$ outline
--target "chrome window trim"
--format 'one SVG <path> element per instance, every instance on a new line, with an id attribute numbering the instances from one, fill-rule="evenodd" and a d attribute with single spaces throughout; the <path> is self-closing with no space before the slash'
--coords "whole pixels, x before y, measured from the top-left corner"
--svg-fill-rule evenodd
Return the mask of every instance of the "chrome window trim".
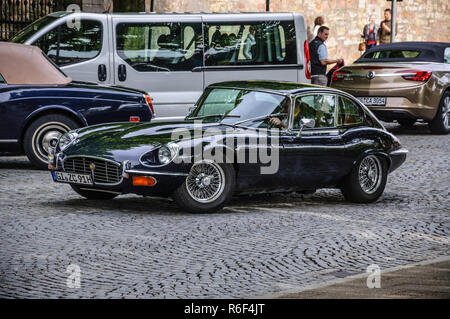
<path id="1" fill-rule="evenodd" d="M 338 133 L 333 135 L 339 135 L 339 131 L 337 128 L 337 118 L 338 100 L 338 96 L 335 91 L 329 90 L 331 91 L 327 91 L 309 92 L 305 93 L 301 92 L 291 95 L 291 113 L 290 128 L 289 126 L 291 132 L 297 132 L 301 129 L 293 129 L 293 121 L 295 102 L 294 104 L 296 98 L 312 95 L 330 95 L 334 96 L 335 103 L 334 116 L 334 126 L 326 127 L 310 128 L 306 128 L 302 130 L 302 135 L 315 135 L 313 134 L 303 134 L 308 132 L 329 131 L 333 131 L 333 133 L 337 129 Z"/>

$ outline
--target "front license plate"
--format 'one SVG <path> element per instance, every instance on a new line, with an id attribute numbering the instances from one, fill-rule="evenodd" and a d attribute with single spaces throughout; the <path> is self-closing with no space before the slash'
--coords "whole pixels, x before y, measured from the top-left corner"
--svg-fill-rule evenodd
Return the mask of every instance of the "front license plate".
<path id="1" fill-rule="evenodd" d="M 55 181 L 59 182 L 72 183 L 86 185 L 93 185 L 93 183 L 91 175 L 87 174 L 80 174 L 61 172 L 57 172 L 53 171 L 52 174 Z"/>
<path id="2" fill-rule="evenodd" d="M 357 97 L 364 105 L 369 106 L 385 106 L 386 104 L 386 97 Z"/>

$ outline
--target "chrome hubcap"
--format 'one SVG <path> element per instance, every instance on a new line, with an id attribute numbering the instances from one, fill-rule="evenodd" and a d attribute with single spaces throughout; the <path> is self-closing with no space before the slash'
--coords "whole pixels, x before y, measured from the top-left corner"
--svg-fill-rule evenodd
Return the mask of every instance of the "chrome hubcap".
<path id="1" fill-rule="evenodd" d="M 450 97 L 448 96 L 446 96 L 444 100 L 443 107 L 442 111 L 443 121 L 444 126 L 448 129 L 450 126 Z"/>
<path id="2" fill-rule="evenodd" d="M 46 162 L 48 159 L 48 151 L 49 147 L 55 147 L 57 142 L 61 135 L 70 130 L 69 127 L 61 123 L 53 122 L 55 123 L 46 123 L 39 127 L 35 132 L 33 136 L 33 148 L 36 154 L 42 161 Z"/>
<path id="3" fill-rule="evenodd" d="M 186 179 L 186 189 L 191 197 L 198 202 L 207 203 L 214 201 L 221 195 L 224 189 L 225 181 L 225 176 L 221 167 L 215 163 L 211 162 L 201 162 L 193 165 L 187 178 Z"/>
<path id="4" fill-rule="evenodd" d="M 365 193 L 370 194 L 376 192 L 381 183 L 382 171 L 381 164 L 379 160 L 376 156 L 371 156 L 364 158 L 360 165 L 359 170 L 359 182 L 362 189 Z"/>

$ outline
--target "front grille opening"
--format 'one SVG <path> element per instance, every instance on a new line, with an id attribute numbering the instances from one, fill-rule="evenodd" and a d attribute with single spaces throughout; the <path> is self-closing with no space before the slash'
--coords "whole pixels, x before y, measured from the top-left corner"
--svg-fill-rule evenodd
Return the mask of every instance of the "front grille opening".
<path id="1" fill-rule="evenodd" d="M 64 161 L 64 171 L 69 173 L 84 174 L 91 174 L 91 165 L 95 166 L 94 167 L 93 174 L 94 182 L 104 184 L 114 184 L 120 182 L 121 178 L 121 173 L 120 164 L 103 160 L 98 159 L 94 159 L 86 157 L 77 157 L 75 158 L 69 158 Z"/>

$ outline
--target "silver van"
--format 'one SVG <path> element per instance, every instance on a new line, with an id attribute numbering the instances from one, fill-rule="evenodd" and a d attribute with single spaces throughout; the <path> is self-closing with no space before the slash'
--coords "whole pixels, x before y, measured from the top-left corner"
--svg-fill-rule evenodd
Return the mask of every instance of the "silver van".
<path id="1" fill-rule="evenodd" d="M 220 13 L 108 14 L 56 12 L 46 16 L 30 25 L 14 37 L 11 41 L 38 46 L 67 74 L 75 80 L 130 87 L 147 91 L 152 97 L 157 121 L 182 119 L 197 100 L 205 87 L 214 82 L 237 80 L 276 80 L 300 82 L 309 82 L 308 61 L 304 54 L 307 49 L 307 37 L 304 19 L 300 13 L 254 13 L 224 14 Z"/>

